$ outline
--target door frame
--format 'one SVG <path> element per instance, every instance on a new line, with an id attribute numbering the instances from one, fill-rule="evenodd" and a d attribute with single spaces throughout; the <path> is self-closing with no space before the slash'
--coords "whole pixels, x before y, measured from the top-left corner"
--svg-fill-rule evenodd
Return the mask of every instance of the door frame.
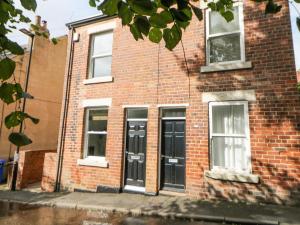
<path id="1" fill-rule="evenodd" d="M 132 192 L 143 193 L 145 192 L 146 184 L 146 169 L 147 149 L 147 137 L 146 140 L 146 145 L 145 164 L 145 187 L 143 188 L 135 186 L 126 185 L 125 183 L 126 175 L 125 173 L 126 169 L 126 157 L 127 137 L 128 127 L 127 125 L 128 121 L 143 121 L 147 122 L 148 120 L 149 106 L 147 105 L 125 105 L 123 106 L 124 112 L 124 123 L 123 148 L 123 152 L 122 159 L 123 157 L 122 176 L 122 190 L 123 192 L 126 191 Z M 147 118 L 145 119 L 128 119 L 128 109 L 143 109 L 147 110 Z M 147 136 L 148 131 L 148 127 L 147 125 L 146 134 Z M 124 188 L 127 186 L 129 188 Z"/>
<path id="2" fill-rule="evenodd" d="M 170 105 L 166 106 L 163 106 L 159 107 L 159 130 L 158 139 L 159 137 L 158 145 L 159 143 L 158 150 L 158 155 L 159 153 L 158 162 L 158 191 L 162 191 L 161 172 L 161 163 L 162 159 L 161 155 L 162 139 L 162 121 L 165 120 L 185 120 L 185 147 L 186 145 L 186 118 L 187 106 L 188 108 L 189 104 L 182 104 L 175 105 L 174 103 L 174 106 Z M 185 111 L 185 117 L 162 117 L 162 114 L 163 110 L 167 110 L 169 109 L 184 109 Z M 185 184 L 185 188 L 181 190 L 175 190 L 177 189 L 171 190 L 170 188 L 170 191 L 179 192 L 185 192 L 186 188 L 186 147 L 185 149 L 185 160 L 184 158 L 185 164 L 185 178 L 184 176 Z"/>

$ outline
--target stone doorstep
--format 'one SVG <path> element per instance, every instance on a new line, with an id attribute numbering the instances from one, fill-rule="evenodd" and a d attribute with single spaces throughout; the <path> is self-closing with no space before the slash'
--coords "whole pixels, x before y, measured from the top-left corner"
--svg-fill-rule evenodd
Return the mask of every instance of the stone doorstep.
<path id="1" fill-rule="evenodd" d="M 234 223 L 252 225 L 250 224 L 265 225 L 282 225 L 280 224 L 289 225 L 300 225 L 300 224 L 290 223 L 281 223 L 277 220 L 256 220 L 234 217 L 228 217 L 207 215 L 203 215 L 188 213 L 172 213 L 160 212 L 155 210 L 149 211 L 144 211 L 140 208 L 132 209 L 113 207 L 96 205 L 78 204 L 74 202 L 67 203 L 67 202 L 64 203 L 53 201 L 30 202 L 29 200 L 28 202 L 13 200 L 0 200 L 4 202 L 9 202 L 22 204 L 26 204 L 34 206 L 41 206 L 62 208 L 84 210 L 90 210 L 103 212 L 108 213 L 120 213 L 125 215 L 140 216 L 159 217 L 167 219 L 194 220 L 193 221 L 215 222 L 224 223 Z"/>

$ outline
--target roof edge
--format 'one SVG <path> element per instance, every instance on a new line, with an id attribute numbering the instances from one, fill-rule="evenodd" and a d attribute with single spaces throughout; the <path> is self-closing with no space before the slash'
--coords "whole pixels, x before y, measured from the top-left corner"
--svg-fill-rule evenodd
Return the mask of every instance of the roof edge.
<path id="1" fill-rule="evenodd" d="M 69 29 L 74 28 L 80 27 L 86 25 L 94 23 L 94 22 L 103 20 L 113 18 L 117 16 L 115 15 L 111 16 L 105 15 L 96 15 L 98 16 L 94 16 L 90 17 L 75 21 L 68 23 L 66 25 Z"/>

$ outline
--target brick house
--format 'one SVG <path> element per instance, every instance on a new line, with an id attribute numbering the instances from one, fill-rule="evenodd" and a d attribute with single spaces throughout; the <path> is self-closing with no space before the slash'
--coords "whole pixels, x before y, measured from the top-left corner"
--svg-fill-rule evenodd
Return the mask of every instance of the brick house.
<path id="1" fill-rule="evenodd" d="M 66 106 L 61 119 L 60 144 L 58 148 L 60 169 L 56 180 L 63 189 L 93 191 L 129 191 L 155 195 L 161 193 L 180 193 L 184 195 L 201 199 L 219 199 L 284 203 L 299 203 L 300 189 L 300 97 L 296 87 L 296 77 L 288 1 L 279 1 L 284 6 L 279 14 L 265 16 L 263 8 L 250 1 L 236 3 L 234 11 L 235 17 L 234 21 L 228 24 L 217 14 L 204 9 L 205 19 L 200 23 L 195 17 L 191 24 L 183 34 L 183 41 L 188 67 L 186 67 L 182 46 L 180 44 L 171 52 L 163 46 L 144 41 L 135 41 L 127 28 L 122 27 L 120 20 L 116 17 L 98 16 L 70 23 L 69 67 L 65 77 L 65 96 Z M 48 178 L 52 176 L 52 188 L 55 182 L 56 170 L 48 170 Z M 53 155 L 48 162 L 49 168 L 56 168 Z"/>

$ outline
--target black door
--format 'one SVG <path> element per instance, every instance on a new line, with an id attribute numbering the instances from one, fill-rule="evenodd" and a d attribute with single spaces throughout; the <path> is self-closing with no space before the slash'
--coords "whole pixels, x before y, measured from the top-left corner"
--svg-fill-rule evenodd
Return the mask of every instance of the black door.
<path id="1" fill-rule="evenodd" d="M 125 176 L 125 185 L 130 185 L 142 187 L 145 187 L 145 175 L 146 163 L 145 165 L 146 159 L 146 127 L 147 123 L 144 121 L 127 121 L 127 136 L 125 158 L 126 159 Z"/>
<path id="2" fill-rule="evenodd" d="M 163 120 L 162 123 L 161 161 L 161 188 L 168 188 L 185 189 L 185 120 Z"/>

